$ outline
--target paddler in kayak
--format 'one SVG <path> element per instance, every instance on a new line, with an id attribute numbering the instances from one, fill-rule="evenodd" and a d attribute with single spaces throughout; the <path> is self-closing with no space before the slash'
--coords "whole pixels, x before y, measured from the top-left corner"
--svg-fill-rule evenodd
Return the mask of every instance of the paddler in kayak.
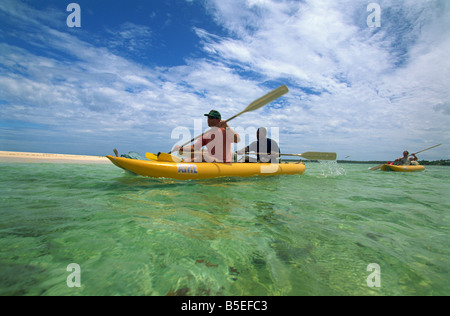
<path id="1" fill-rule="evenodd" d="M 406 165 L 417 164 L 417 161 L 418 159 L 414 153 L 410 155 L 408 151 L 405 150 L 403 153 L 403 157 L 397 159 L 391 164 L 396 165 Z"/>
<path id="2" fill-rule="evenodd" d="M 256 159 L 248 156 L 244 158 L 245 163 L 246 162 L 271 163 L 279 163 L 280 150 L 277 142 L 272 139 L 267 137 L 267 129 L 264 127 L 259 127 L 257 131 L 257 140 L 253 142 L 248 146 L 236 152 L 238 155 L 242 155 L 247 154 L 253 152 L 257 155 Z"/>
<path id="3" fill-rule="evenodd" d="M 232 155 L 231 144 L 240 142 L 240 135 L 228 126 L 227 122 L 221 119 L 221 113 L 215 110 L 211 110 L 209 113 L 204 115 L 208 117 L 208 125 L 211 129 L 194 143 L 193 145 L 181 147 L 177 145 L 174 147 L 173 151 L 179 151 L 180 155 L 184 153 L 191 154 L 185 161 L 190 160 L 194 162 L 221 162 L 232 163 Z M 201 152 L 201 148 L 205 146 L 209 152 Z"/>

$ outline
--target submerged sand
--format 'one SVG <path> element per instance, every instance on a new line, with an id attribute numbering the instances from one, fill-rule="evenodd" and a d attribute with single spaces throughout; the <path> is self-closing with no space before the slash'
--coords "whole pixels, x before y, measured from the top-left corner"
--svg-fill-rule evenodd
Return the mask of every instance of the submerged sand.
<path id="1" fill-rule="evenodd" d="M 106 157 L 100 156 L 76 155 L 58 154 L 42 153 L 22 152 L 0 151 L 0 162 L 13 162 L 36 163 L 89 163 L 87 164 L 95 163 L 104 164 L 109 163 L 109 161 Z"/>

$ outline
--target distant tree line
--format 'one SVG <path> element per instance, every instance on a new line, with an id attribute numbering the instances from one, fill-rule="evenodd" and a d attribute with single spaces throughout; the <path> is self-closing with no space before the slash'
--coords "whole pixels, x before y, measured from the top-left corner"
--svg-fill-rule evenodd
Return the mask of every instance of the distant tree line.
<path id="1" fill-rule="evenodd" d="M 431 161 L 423 160 L 419 160 L 419 164 L 424 165 L 437 165 L 446 166 L 450 166 L 450 159 L 446 159 L 448 160 L 439 160 Z"/>
<path id="2" fill-rule="evenodd" d="M 436 161 L 420 160 L 418 161 L 420 165 L 435 165 L 446 166 L 450 166 L 450 159 L 446 159 L 448 160 L 434 160 Z M 372 164 L 377 165 L 384 164 L 388 161 L 364 161 L 344 160 L 337 160 L 337 163 L 342 163 L 363 164 Z M 296 159 L 297 160 L 289 159 L 284 159 L 281 161 L 286 162 L 297 162 L 300 160 Z M 302 161 L 310 163 L 313 162 L 320 162 L 316 160 L 304 160 Z"/>
<path id="3" fill-rule="evenodd" d="M 450 166 L 450 159 L 445 159 L 447 160 L 434 160 L 436 161 L 420 160 L 418 161 L 420 165 L 433 165 Z M 386 163 L 386 161 L 361 161 L 343 160 L 337 160 L 338 163 L 342 163 L 371 164 L 378 165 Z"/>

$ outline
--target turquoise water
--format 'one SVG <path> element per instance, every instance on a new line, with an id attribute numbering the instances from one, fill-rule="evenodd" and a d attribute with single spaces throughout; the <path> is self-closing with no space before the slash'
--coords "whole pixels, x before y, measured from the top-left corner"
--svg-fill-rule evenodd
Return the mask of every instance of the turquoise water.
<path id="1" fill-rule="evenodd" d="M 431 166 L 421 173 L 392 173 L 367 170 L 372 166 L 360 164 L 307 163 L 306 174 L 299 176 L 232 178 L 185 182 L 132 176 L 112 165 L 1 163 L 0 171 L 0 295 L 450 295 L 449 191 L 450 167 Z M 67 280 L 76 280 L 67 268 L 72 262 L 80 266 L 80 287 L 69 287 Z M 367 269 L 372 262 L 379 265 L 379 287 L 369 287 L 367 280 L 376 280 Z"/>

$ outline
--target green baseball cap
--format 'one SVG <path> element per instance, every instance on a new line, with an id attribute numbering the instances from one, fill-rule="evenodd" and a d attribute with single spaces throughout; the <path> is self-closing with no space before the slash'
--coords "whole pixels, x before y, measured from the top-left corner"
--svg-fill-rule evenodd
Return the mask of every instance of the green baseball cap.
<path id="1" fill-rule="evenodd" d="M 221 119 L 221 115 L 220 112 L 219 112 L 215 110 L 211 110 L 208 114 L 204 114 L 204 116 L 206 116 L 217 119 Z"/>

